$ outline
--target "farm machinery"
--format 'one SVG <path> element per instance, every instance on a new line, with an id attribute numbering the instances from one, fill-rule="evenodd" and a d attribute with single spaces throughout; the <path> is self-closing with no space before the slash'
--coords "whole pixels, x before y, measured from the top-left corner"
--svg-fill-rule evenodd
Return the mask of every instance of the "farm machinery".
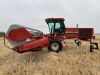
<path id="1" fill-rule="evenodd" d="M 11 25 L 8 30 L 6 34 L 4 34 L 5 36 L 4 40 L 4 44 L 7 48 L 8 47 L 5 42 L 5 38 L 13 45 L 13 49 L 12 47 L 11 49 L 17 52 L 21 53 L 29 51 L 39 51 L 43 49 L 44 47 L 48 47 L 48 50 L 51 51 L 58 52 L 62 50 L 63 48 L 63 44 L 62 44 L 65 39 L 75 38 L 75 40 L 74 40 L 77 45 L 80 46 L 81 46 L 81 40 L 89 40 L 90 44 L 90 52 L 93 52 L 94 49 L 98 49 L 98 44 L 97 42 L 93 42 L 92 39 L 95 39 L 95 36 L 93 35 L 94 33 L 94 29 L 92 28 L 78 28 L 78 26 L 75 28 L 66 28 L 64 22 L 65 19 L 63 18 L 49 18 L 45 19 L 45 20 L 48 25 L 50 34 L 49 32 L 49 34 L 42 34 L 44 33 L 38 30 L 26 27 L 25 27 L 18 25 Z"/>

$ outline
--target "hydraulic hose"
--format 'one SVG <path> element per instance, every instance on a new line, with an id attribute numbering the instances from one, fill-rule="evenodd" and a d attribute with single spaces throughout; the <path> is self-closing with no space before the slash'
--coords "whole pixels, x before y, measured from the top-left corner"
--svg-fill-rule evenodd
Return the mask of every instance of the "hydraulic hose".
<path id="1" fill-rule="evenodd" d="M 10 47 L 6 45 L 6 37 L 4 32 L 2 32 L 4 43 L 3 41 L 4 45 L 5 46 L 10 49 L 13 49 L 11 48 Z"/>

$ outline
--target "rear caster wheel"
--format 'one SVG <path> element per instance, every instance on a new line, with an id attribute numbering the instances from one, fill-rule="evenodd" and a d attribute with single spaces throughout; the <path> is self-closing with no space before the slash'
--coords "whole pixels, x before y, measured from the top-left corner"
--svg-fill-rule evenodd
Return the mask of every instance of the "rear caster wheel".
<path id="1" fill-rule="evenodd" d="M 77 46 L 81 46 L 81 41 L 78 41 L 77 44 Z"/>
<path id="2" fill-rule="evenodd" d="M 74 40 L 77 45 L 77 46 L 81 46 L 81 41 L 77 40 Z"/>
<path id="3" fill-rule="evenodd" d="M 94 45 L 91 44 L 90 47 L 90 52 L 93 52 L 94 48 Z"/>

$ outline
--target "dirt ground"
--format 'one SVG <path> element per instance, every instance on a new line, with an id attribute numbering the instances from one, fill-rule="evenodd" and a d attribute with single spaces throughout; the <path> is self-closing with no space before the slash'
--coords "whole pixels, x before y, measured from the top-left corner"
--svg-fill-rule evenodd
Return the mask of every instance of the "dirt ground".
<path id="1" fill-rule="evenodd" d="M 49 52 L 46 47 L 45 49 L 44 47 L 43 51 L 33 52 L 28 52 L 21 54 L 18 53 L 11 50 L 7 48 L 3 45 L 3 38 L 0 38 L 0 75 L 100 75 L 100 49 L 98 50 L 94 50 L 94 52 L 92 53 L 89 52 L 89 42 L 83 41 L 82 42 L 82 46 L 80 47 L 76 46 L 76 45 L 73 40 L 66 40 L 68 47 L 64 47 L 64 49 L 60 52 L 59 53 Z M 99 44 L 99 49 L 100 47 L 100 35 L 95 35 L 97 36 L 95 42 L 96 40 Z"/>

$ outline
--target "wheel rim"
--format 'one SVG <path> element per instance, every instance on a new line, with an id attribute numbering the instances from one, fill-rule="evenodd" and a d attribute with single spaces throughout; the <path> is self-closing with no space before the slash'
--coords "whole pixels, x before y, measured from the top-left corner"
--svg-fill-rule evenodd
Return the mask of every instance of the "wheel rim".
<path id="1" fill-rule="evenodd" d="M 53 51 L 55 51 L 59 50 L 59 44 L 55 42 L 56 43 L 52 43 L 51 47 Z"/>

